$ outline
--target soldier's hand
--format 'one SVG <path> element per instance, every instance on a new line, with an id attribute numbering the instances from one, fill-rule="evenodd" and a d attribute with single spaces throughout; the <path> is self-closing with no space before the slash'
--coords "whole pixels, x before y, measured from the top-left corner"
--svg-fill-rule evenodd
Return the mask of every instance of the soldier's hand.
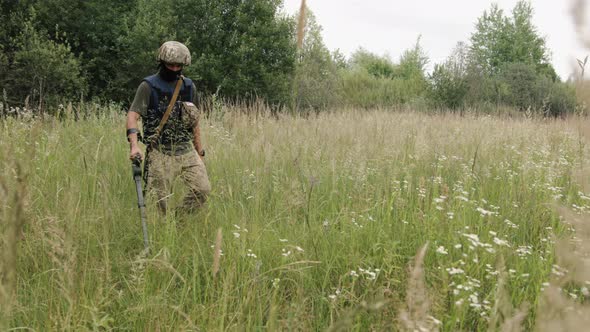
<path id="1" fill-rule="evenodd" d="M 135 159 L 138 154 L 140 158 L 142 161 L 143 159 L 143 154 L 141 153 L 141 149 L 137 146 L 132 146 L 130 151 L 130 155 L 129 159 L 131 160 Z"/>

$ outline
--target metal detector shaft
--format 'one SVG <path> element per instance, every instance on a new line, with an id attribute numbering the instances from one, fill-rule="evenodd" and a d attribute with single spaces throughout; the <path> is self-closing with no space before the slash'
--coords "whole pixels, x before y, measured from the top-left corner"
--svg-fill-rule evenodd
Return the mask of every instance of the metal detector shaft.
<path id="1" fill-rule="evenodd" d="M 136 189 L 138 201 L 138 207 L 139 207 L 143 233 L 144 245 L 146 252 L 149 252 L 149 242 L 147 224 L 147 219 L 146 210 L 143 193 L 142 184 L 142 180 L 141 157 L 137 155 L 132 161 L 133 177 L 136 185 Z"/>

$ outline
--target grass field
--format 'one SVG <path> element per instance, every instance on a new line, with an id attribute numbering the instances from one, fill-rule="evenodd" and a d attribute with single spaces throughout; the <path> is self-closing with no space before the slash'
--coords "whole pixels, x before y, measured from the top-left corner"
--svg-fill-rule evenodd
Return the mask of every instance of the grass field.
<path id="1" fill-rule="evenodd" d="M 481 116 L 427 115 L 411 112 L 345 111 L 306 118 L 292 117 L 246 116 L 234 112 L 202 124 L 208 170 L 213 189 L 207 207 L 194 215 L 159 215 L 152 201 L 147 208 L 152 253 L 142 256 L 142 234 L 124 132 L 124 116 L 116 115 L 76 122 L 47 120 L 22 122 L 11 118 L 0 123 L 0 192 L 3 239 L 0 272 L 0 329 L 28 330 L 249 331 L 375 330 L 510 331 L 517 331 L 520 319 L 526 329 L 551 316 L 538 313 L 559 310 L 543 297 L 543 290 L 553 291 L 566 306 L 581 310 L 589 289 L 570 277 L 566 267 L 558 265 L 555 248 L 558 237 L 570 238 L 574 233 L 571 224 L 559 221 L 558 206 L 564 206 L 576 217 L 590 210 L 590 199 L 574 176 L 589 165 L 583 133 L 590 125 L 588 120 L 505 119 Z M 414 261 L 417 252 L 427 243 L 425 254 Z M 216 241 L 221 250 L 216 258 Z"/>

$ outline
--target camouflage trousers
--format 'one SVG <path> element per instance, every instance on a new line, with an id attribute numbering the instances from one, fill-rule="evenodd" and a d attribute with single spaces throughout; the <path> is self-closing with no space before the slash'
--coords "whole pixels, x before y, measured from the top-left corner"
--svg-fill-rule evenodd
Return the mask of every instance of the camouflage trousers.
<path id="1" fill-rule="evenodd" d="M 176 156 L 172 155 L 167 155 L 154 148 L 149 154 L 148 160 L 149 166 L 149 171 L 147 179 L 147 190 L 149 194 L 156 196 L 159 207 L 162 212 L 166 212 L 171 197 L 173 197 L 173 185 L 178 178 L 183 182 L 186 188 L 183 199 L 181 209 L 190 212 L 200 207 L 204 204 L 211 189 L 205 165 L 194 149 L 185 154 Z"/>

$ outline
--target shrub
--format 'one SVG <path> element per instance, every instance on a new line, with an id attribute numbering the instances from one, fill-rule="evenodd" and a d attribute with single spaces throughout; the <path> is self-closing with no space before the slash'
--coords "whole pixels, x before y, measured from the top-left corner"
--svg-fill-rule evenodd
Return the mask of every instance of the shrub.
<path id="1" fill-rule="evenodd" d="M 5 86 L 11 96 L 16 97 L 20 100 L 30 97 L 31 102 L 36 101 L 38 108 L 42 110 L 47 104 L 55 104 L 61 99 L 78 97 L 87 91 L 87 85 L 82 73 L 80 61 L 75 57 L 66 43 L 60 43 L 50 40 L 42 33 L 37 31 L 29 21 L 25 26 L 17 41 L 18 48 L 13 57 L 13 62 L 6 76 Z"/>
<path id="2" fill-rule="evenodd" d="M 423 81 L 419 78 L 408 79 L 394 78 L 380 78 L 376 77 L 364 70 L 345 70 L 341 72 L 341 83 L 342 99 L 345 104 L 365 108 L 390 107 L 402 105 L 411 101 L 423 93 Z"/>
<path id="3" fill-rule="evenodd" d="M 428 58 L 425 53 L 420 44 L 420 38 L 419 36 L 413 48 L 404 51 L 404 52 L 400 58 L 400 62 L 396 69 L 396 77 L 407 79 L 414 79 L 419 78 L 423 79 L 425 84 L 425 68 L 428 62 Z"/>
<path id="4" fill-rule="evenodd" d="M 502 66 L 497 78 L 498 89 L 500 99 L 503 103 L 517 107 L 520 109 L 526 109 L 530 107 L 537 109 L 542 105 L 542 96 L 546 94 L 546 87 L 536 73 L 536 69 L 533 66 L 522 63 L 509 63 Z"/>
<path id="5" fill-rule="evenodd" d="M 576 105 L 575 90 L 567 84 L 553 81 L 552 77 L 537 72 L 537 68 L 533 65 L 521 63 L 510 63 L 503 66 L 499 74 L 496 79 L 497 89 L 499 95 L 500 101 L 504 104 L 516 107 L 521 110 L 530 109 L 541 112 L 550 116 L 559 116 L 564 115 L 573 111 Z"/>
<path id="6" fill-rule="evenodd" d="M 441 65 L 435 65 L 433 72 L 429 77 L 430 83 L 429 96 L 436 107 L 442 107 L 451 109 L 455 109 L 463 105 L 468 87 L 465 78 L 460 76 L 457 72 L 453 71 L 446 63 Z"/>
<path id="7" fill-rule="evenodd" d="M 393 78 L 396 74 L 397 68 L 387 56 L 379 56 L 360 48 L 351 57 L 349 64 L 349 68 L 353 70 L 364 70 L 371 75 L 377 78 Z"/>
<path id="8" fill-rule="evenodd" d="M 547 115 L 554 116 L 561 116 L 573 113 L 576 107 L 576 96 L 575 87 L 567 83 L 554 82 L 556 83 L 552 83 L 550 94 L 548 98 L 548 102 L 546 112 Z"/>
<path id="9" fill-rule="evenodd" d="M 338 83 L 338 61 L 342 62 L 342 56 L 337 53 L 331 54 L 324 43 L 321 34 L 321 27 L 317 22 L 315 17 L 311 11 L 307 10 L 307 16 L 305 30 L 305 37 L 299 53 L 294 83 L 295 87 L 295 101 L 297 109 L 313 109 L 318 110 L 333 106 L 339 103 Z"/>

